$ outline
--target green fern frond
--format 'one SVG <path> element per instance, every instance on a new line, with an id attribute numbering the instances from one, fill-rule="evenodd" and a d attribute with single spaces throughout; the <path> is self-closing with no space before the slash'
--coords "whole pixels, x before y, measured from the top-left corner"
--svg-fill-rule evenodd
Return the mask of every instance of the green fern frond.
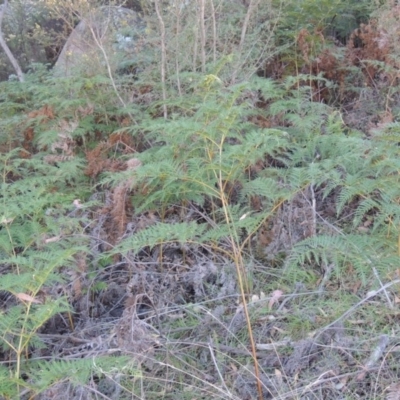
<path id="1" fill-rule="evenodd" d="M 285 90 L 281 86 L 277 84 L 277 82 L 271 79 L 263 79 L 256 76 L 253 76 L 249 83 L 249 90 L 258 90 L 261 92 L 262 98 L 266 101 L 279 98 L 285 94 Z"/>
<path id="2" fill-rule="evenodd" d="M 306 239 L 295 246 L 291 255 L 287 261 L 288 268 L 296 268 L 308 265 L 318 265 L 322 266 L 332 264 L 334 265 L 338 274 L 347 265 L 352 265 L 362 282 L 366 283 L 366 277 L 370 275 L 373 267 L 382 272 L 387 273 L 394 270 L 400 258 L 396 253 L 397 251 L 394 240 L 392 248 L 388 247 L 388 241 L 382 237 L 354 234 L 347 235 L 327 236 L 322 235 Z"/>
<path id="3" fill-rule="evenodd" d="M 17 348 L 16 342 L 18 338 L 20 333 L 21 323 L 25 315 L 25 310 L 22 305 L 18 305 L 10 308 L 9 310 L 0 312 L 0 344 L 4 350 L 15 349 Z"/>
<path id="4" fill-rule="evenodd" d="M 295 265 L 300 266 L 309 263 L 315 263 L 318 265 L 334 261 L 338 266 L 340 258 L 339 254 L 345 254 L 347 250 L 347 242 L 340 236 L 329 236 L 321 235 L 306 239 L 296 245 L 291 256 L 288 259 L 288 265 Z"/>
<path id="5" fill-rule="evenodd" d="M 232 228 L 227 224 L 219 224 L 207 230 L 206 230 L 201 237 L 200 237 L 198 242 L 207 244 L 208 243 L 218 244 L 222 239 L 228 238 L 231 236 L 235 237 L 234 236 L 238 233 L 234 231 L 232 233 Z"/>
<path id="6" fill-rule="evenodd" d="M 31 282 L 32 278 L 32 273 L 30 272 L 28 273 L 21 273 L 18 275 L 18 279 L 15 278 L 15 274 L 11 273 L 2 275 L 2 278 L 0 284 L 0 290 L 3 290 L 15 293 L 21 293 L 25 291 L 28 286 Z M 2 262 L 7 263 L 2 260 Z"/>
<path id="7" fill-rule="evenodd" d="M 26 382 L 22 379 L 16 378 L 11 375 L 9 370 L 4 366 L 0 364 L 0 396 L 5 399 L 14 399 L 18 398 L 18 393 L 17 389 L 19 385 L 19 387 L 23 387 L 27 386 Z"/>
<path id="8" fill-rule="evenodd" d="M 262 196 L 267 203 L 263 206 L 267 209 L 269 209 L 268 205 L 272 205 L 277 201 L 283 199 L 287 199 L 294 193 L 282 185 L 277 184 L 276 179 L 270 178 L 259 177 L 248 181 L 243 184 L 240 194 L 240 197 L 242 202 L 252 196 Z"/>
<path id="9" fill-rule="evenodd" d="M 198 238 L 202 235 L 206 227 L 205 225 L 200 225 L 195 222 L 190 222 L 188 223 L 178 223 L 174 224 L 158 223 L 145 229 L 140 231 L 129 238 L 122 241 L 112 252 L 112 254 L 125 253 L 131 250 L 137 252 L 145 247 L 153 248 L 156 245 L 168 243 L 177 243 L 196 242 Z"/>
<path id="10" fill-rule="evenodd" d="M 361 201 L 356 210 L 354 215 L 353 224 L 355 227 L 360 225 L 363 219 L 366 215 L 368 213 L 373 210 L 379 210 L 380 208 L 380 203 L 375 200 L 375 199 L 371 198 L 367 198 L 362 201 Z"/>
<path id="11" fill-rule="evenodd" d="M 66 299 L 62 297 L 55 299 L 48 299 L 45 303 L 35 306 L 32 311 L 29 315 L 29 318 L 32 322 L 35 329 L 32 329 L 31 332 L 34 332 L 53 316 L 59 313 L 64 313 L 62 312 L 70 311 L 71 308 L 68 303 Z"/>
<path id="12" fill-rule="evenodd" d="M 140 371 L 134 367 L 131 358 L 124 356 L 118 357 L 96 357 L 89 359 L 68 360 L 44 362 L 31 362 L 30 375 L 32 382 L 32 386 L 37 394 L 57 383 L 67 379 L 76 385 L 83 384 L 87 384 L 91 376 L 95 374 L 100 377 L 103 376 L 111 376 L 117 373 L 123 373 L 140 376 Z"/>
<path id="13" fill-rule="evenodd" d="M 372 193 L 376 188 L 376 182 L 370 179 L 366 179 L 359 175 L 353 175 L 347 174 L 347 175 L 344 181 L 344 186 L 342 187 L 338 196 L 337 206 L 338 212 L 341 212 L 346 204 L 347 204 L 357 196 L 363 197 Z"/>

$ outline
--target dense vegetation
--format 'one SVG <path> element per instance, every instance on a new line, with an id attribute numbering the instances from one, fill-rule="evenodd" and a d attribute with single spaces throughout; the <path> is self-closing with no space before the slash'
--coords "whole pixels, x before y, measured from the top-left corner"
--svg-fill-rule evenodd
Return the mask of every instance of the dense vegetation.
<path id="1" fill-rule="evenodd" d="M 85 68 L 63 77 L 43 62 L 53 63 L 61 42 L 49 39 L 44 14 L 60 22 L 60 39 L 78 19 L 86 19 L 98 4 L 42 0 L 29 19 L 23 19 L 26 3 L 19 1 L 15 21 L 25 21 L 24 30 L 4 16 L 3 33 L 25 73 L 24 83 L 4 76 L 0 86 L 0 398 L 9 399 L 313 399 L 400 399 L 398 340 L 400 235 L 400 93 L 398 89 L 400 8 L 395 1 L 293 0 L 252 1 L 153 1 L 131 2 L 145 23 L 136 52 L 130 56 L 96 42 L 101 62 L 94 70 Z"/>

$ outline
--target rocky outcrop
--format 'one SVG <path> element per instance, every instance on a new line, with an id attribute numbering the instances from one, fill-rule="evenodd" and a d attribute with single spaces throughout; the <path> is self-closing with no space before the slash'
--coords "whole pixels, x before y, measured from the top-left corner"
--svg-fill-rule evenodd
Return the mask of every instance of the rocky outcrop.
<path id="1" fill-rule="evenodd" d="M 112 72 L 130 63 L 134 64 L 136 55 L 143 45 L 143 40 L 145 25 L 143 21 L 136 12 L 122 7 L 103 7 L 86 16 L 75 28 L 68 39 L 54 67 L 55 74 L 59 76 L 68 76 L 76 74 L 92 75 L 106 71 L 110 68 Z"/>

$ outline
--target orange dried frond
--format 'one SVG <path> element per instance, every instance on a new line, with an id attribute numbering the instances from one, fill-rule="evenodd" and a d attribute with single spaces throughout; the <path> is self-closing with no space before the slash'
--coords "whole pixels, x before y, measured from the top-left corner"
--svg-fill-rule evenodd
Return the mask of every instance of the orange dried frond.
<path id="1" fill-rule="evenodd" d="M 88 164 L 85 170 L 85 175 L 89 176 L 92 178 L 94 178 L 104 171 L 117 172 L 126 170 L 127 166 L 125 162 L 111 158 L 109 156 L 108 152 L 112 146 L 108 141 L 99 143 L 94 149 L 86 152 L 86 156 Z"/>
<path id="2" fill-rule="evenodd" d="M 113 222 L 114 232 L 114 241 L 122 237 L 125 231 L 127 224 L 127 210 L 129 206 L 128 198 L 127 194 L 129 191 L 128 187 L 122 184 L 114 188 L 112 197 L 113 205 L 111 210 L 111 214 Z"/>
<path id="3" fill-rule="evenodd" d="M 361 24 L 359 28 L 353 31 L 353 32 L 350 36 L 347 47 L 347 57 L 351 64 L 357 66 L 361 65 L 365 76 L 370 84 L 372 84 L 376 73 L 381 69 L 377 66 L 367 62 L 368 60 L 389 63 L 390 47 L 390 41 L 387 32 L 383 29 L 378 27 L 378 24 L 376 20 L 372 20 L 367 24 Z"/>
<path id="4" fill-rule="evenodd" d="M 299 48 L 306 63 L 309 63 L 310 49 L 310 44 L 308 40 L 310 38 L 310 34 L 308 30 L 306 29 L 301 29 L 299 33 L 297 39 L 297 43 Z"/>
<path id="5" fill-rule="evenodd" d="M 24 138 L 22 144 L 23 149 L 27 152 L 21 152 L 21 158 L 29 158 L 34 149 L 33 144 L 35 133 L 32 120 L 39 119 L 39 123 L 44 123 L 50 120 L 55 118 L 54 111 L 51 106 L 45 105 L 41 109 L 32 111 L 27 114 L 27 126 L 24 130 L 23 134 Z"/>
<path id="6" fill-rule="evenodd" d="M 111 161 L 107 157 L 108 144 L 105 142 L 100 142 L 94 149 L 86 152 L 86 156 L 88 164 L 85 170 L 85 175 L 89 176 L 93 178 L 95 177 L 105 170 L 108 170 Z"/>
<path id="7" fill-rule="evenodd" d="M 108 143 L 112 146 L 118 144 L 123 144 L 130 152 L 135 151 L 134 148 L 134 144 L 132 136 L 130 135 L 126 132 L 117 132 L 119 133 L 114 133 L 109 136 Z"/>
<path id="8" fill-rule="evenodd" d="M 55 117 L 53 108 L 50 106 L 46 105 L 41 108 L 42 109 L 32 111 L 28 114 L 28 118 L 31 119 L 33 119 L 39 117 L 44 117 L 47 119 L 54 119 Z"/>

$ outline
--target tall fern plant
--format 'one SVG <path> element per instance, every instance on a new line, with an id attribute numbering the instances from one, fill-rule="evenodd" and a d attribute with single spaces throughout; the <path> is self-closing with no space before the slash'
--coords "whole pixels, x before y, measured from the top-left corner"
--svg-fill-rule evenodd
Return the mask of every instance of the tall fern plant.
<path id="1" fill-rule="evenodd" d="M 90 146 L 95 123 L 97 133 L 106 134 L 114 128 L 107 118 L 96 118 L 95 112 L 88 104 L 91 98 L 95 98 L 101 115 L 108 114 L 109 108 L 114 110 L 113 100 L 106 102 L 102 94 L 108 86 L 102 77 L 55 80 L 42 67 L 33 74 L 27 74 L 25 85 L 6 81 L 1 83 L 0 98 L 0 201 L 0 296 L 4 306 L 0 311 L 0 355 L 8 364 L 0 364 L 0 398 L 11 399 L 21 398 L 22 393 L 35 395 L 64 380 L 85 385 L 91 374 L 105 374 L 117 367 L 121 371 L 129 365 L 128 359 L 103 357 L 94 360 L 37 360 L 35 354 L 38 349 L 47 349 L 38 334 L 47 322 L 58 313 L 63 313 L 72 330 L 74 328 L 69 300 L 64 294 L 69 292 L 65 282 L 70 270 L 76 268 L 76 255 L 83 256 L 89 252 L 85 242 L 87 235 L 84 228 L 87 224 L 84 212 L 75 200 L 85 201 L 88 191 L 88 179 L 83 173 L 85 165 L 79 149 L 64 153 L 77 136 L 84 145 Z M 35 132 L 27 131 L 27 114 L 30 110 L 28 124 Z M 69 145 L 64 141 L 64 150 L 59 147 L 63 138 L 69 140 Z M 38 109 L 49 112 L 39 113 Z"/>
<path id="2" fill-rule="evenodd" d="M 269 155 L 273 157 L 289 145 L 286 133 L 278 129 L 261 129 L 249 121 L 253 111 L 252 102 L 244 100 L 250 84 L 243 84 L 225 88 L 216 75 L 206 75 L 194 88 L 190 104 L 184 98 L 174 104 L 176 118 L 167 119 L 150 119 L 137 126 L 131 128 L 133 134 L 144 134 L 152 144 L 151 148 L 137 155 L 142 164 L 139 169 L 111 175 L 103 180 L 103 183 L 116 182 L 130 182 L 135 192 L 132 201 L 137 213 L 152 210 L 164 210 L 175 205 L 185 206 L 191 202 L 210 209 L 214 224 L 196 222 L 196 229 L 191 228 L 193 223 L 184 222 L 170 226 L 164 232 L 162 223 L 157 226 L 150 227 L 125 240 L 116 248 L 115 252 L 125 252 L 132 248 L 138 250 L 143 247 L 171 241 L 217 242 L 223 238 L 230 237 L 232 245 L 242 247 L 244 230 L 249 235 L 253 234 L 260 224 L 277 204 L 290 196 L 290 192 L 278 186 L 275 177 L 261 177 L 251 170 L 255 164 Z M 254 194 L 262 197 L 263 212 L 254 212 L 251 208 L 251 198 Z M 267 81 L 271 96 L 279 94 L 279 90 Z"/>
<path id="3" fill-rule="evenodd" d="M 0 368 L 0 397 L 17 399 L 24 388 L 37 392 L 34 382 L 40 379 L 39 372 L 32 370 L 30 357 L 36 349 L 44 347 L 37 334 L 46 322 L 58 313 L 71 311 L 62 289 L 64 280 L 63 275 L 69 268 L 74 268 L 76 253 L 85 250 L 79 211 L 73 206 L 73 201 L 82 196 L 86 184 L 82 172 L 83 166 L 78 156 L 57 164 L 49 162 L 48 156 L 51 152 L 51 144 L 48 139 L 43 152 L 37 152 L 32 136 L 23 136 L 26 125 L 26 110 L 31 111 L 31 107 L 35 110 L 45 104 L 50 104 L 55 98 L 48 94 L 42 104 L 40 99 L 46 89 L 44 83 L 48 74 L 41 70 L 37 74 L 28 75 L 25 86 L 10 82 L 2 83 L 0 112 L 4 116 L 0 123 L 0 169 L 1 173 L 0 190 L 0 293 L 5 305 L 0 312 L 0 351 L 10 364 L 8 369 L 4 364 Z M 38 117 L 35 126 L 38 142 L 42 140 L 44 117 Z M 57 132 L 53 131 L 53 142 L 57 141 Z M 19 146 L 23 142 L 26 149 Z"/>
<path id="4" fill-rule="evenodd" d="M 290 129 L 292 145 L 284 160 L 285 168 L 282 176 L 285 182 L 294 192 L 310 188 L 319 193 L 321 201 L 332 203 L 336 209 L 338 221 L 343 217 L 343 221 L 331 224 L 329 229 L 330 233 L 326 234 L 327 221 L 316 213 L 317 227 L 316 234 L 297 244 L 286 261 L 288 267 L 287 271 L 296 279 L 305 266 L 311 267 L 333 265 L 338 277 L 342 276 L 349 267 L 356 273 L 361 282 L 366 283 L 377 273 L 383 277 L 391 276 L 397 268 L 400 254 L 399 246 L 400 207 L 398 146 L 399 136 L 399 127 L 397 123 L 388 124 L 369 137 L 357 132 L 344 132 L 343 122 L 339 114 L 317 104 L 308 103 L 305 108 L 298 103 L 300 108 L 289 110 L 295 94 L 288 98 L 277 101 L 271 107 L 271 112 L 278 113 L 286 109 L 285 116 L 288 121 L 297 121 Z"/>
<path id="5" fill-rule="evenodd" d="M 273 177 L 260 177 L 251 169 L 255 164 L 269 155 L 273 156 L 287 146 L 287 140 L 283 132 L 277 129 L 261 129 L 249 122 L 253 109 L 252 103 L 247 99 L 249 83 L 226 88 L 216 75 L 206 75 L 193 86 L 188 100 L 184 98 L 174 102 L 174 112 L 169 120 L 151 119 L 139 126 L 132 127 L 133 134 L 145 133 L 147 138 L 154 143 L 152 147 L 138 155 L 142 165 L 133 172 L 127 172 L 106 178 L 103 182 L 118 181 L 131 182 L 135 192 L 132 201 L 136 211 L 161 210 L 161 220 L 163 216 L 162 210 L 178 205 L 184 208 L 191 202 L 205 209 L 213 219 L 205 222 L 183 221 L 172 224 L 164 221 L 140 231 L 124 240 L 112 251 L 116 254 L 137 251 L 148 246 L 152 247 L 173 242 L 202 244 L 225 254 L 235 265 L 244 308 L 247 313 L 246 302 L 250 290 L 247 279 L 243 248 L 261 224 L 290 193 L 283 187 L 279 187 Z M 262 199 L 263 211 L 255 212 L 251 208 L 251 197 L 256 195 Z M 279 95 L 279 90 L 270 82 L 265 82 L 269 89 L 271 97 Z M 250 320 L 247 314 L 248 330 L 252 338 Z M 254 341 L 252 345 L 255 356 Z M 256 369 L 257 362 L 254 356 Z"/>
<path id="6" fill-rule="evenodd" d="M 0 286 L 3 296 L 8 297 L 8 306 L 0 313 L 0 345 L 12 365 L 13 376 L 11 380 L 7 377 L 8 386 L 0 386 L 1 396 L 16 398 L 22 387 L 27 386 L 26 382 L 21 380 L 21 374 L 27 373 L 28 355 L 33 348 L 41 347 L 41 343 L 36 334 L 46 321 L 58 313 L 68 311 L 69 307 L 66 300 L 61 294 L 54 290 L 54 286 L 62 282 L 61 268 L 73 267 L 74 254 L 83 249 L 74 237 L 80 230 L 78 221 L 71 216 L 73 197 L 67 194 L 66 184 L 72 176 L 61 169 L 47 164 L 39 159 L 20 159 L 20 149 L 16 149 L 0 156 L 2 182 L 0 188 L 1 211 L 0 216 L 0 260 L 2 271 Z M 69 167 L 76 172 L 77 165 Z M 15 386 L 10 386 L 11 381 Z"/>

